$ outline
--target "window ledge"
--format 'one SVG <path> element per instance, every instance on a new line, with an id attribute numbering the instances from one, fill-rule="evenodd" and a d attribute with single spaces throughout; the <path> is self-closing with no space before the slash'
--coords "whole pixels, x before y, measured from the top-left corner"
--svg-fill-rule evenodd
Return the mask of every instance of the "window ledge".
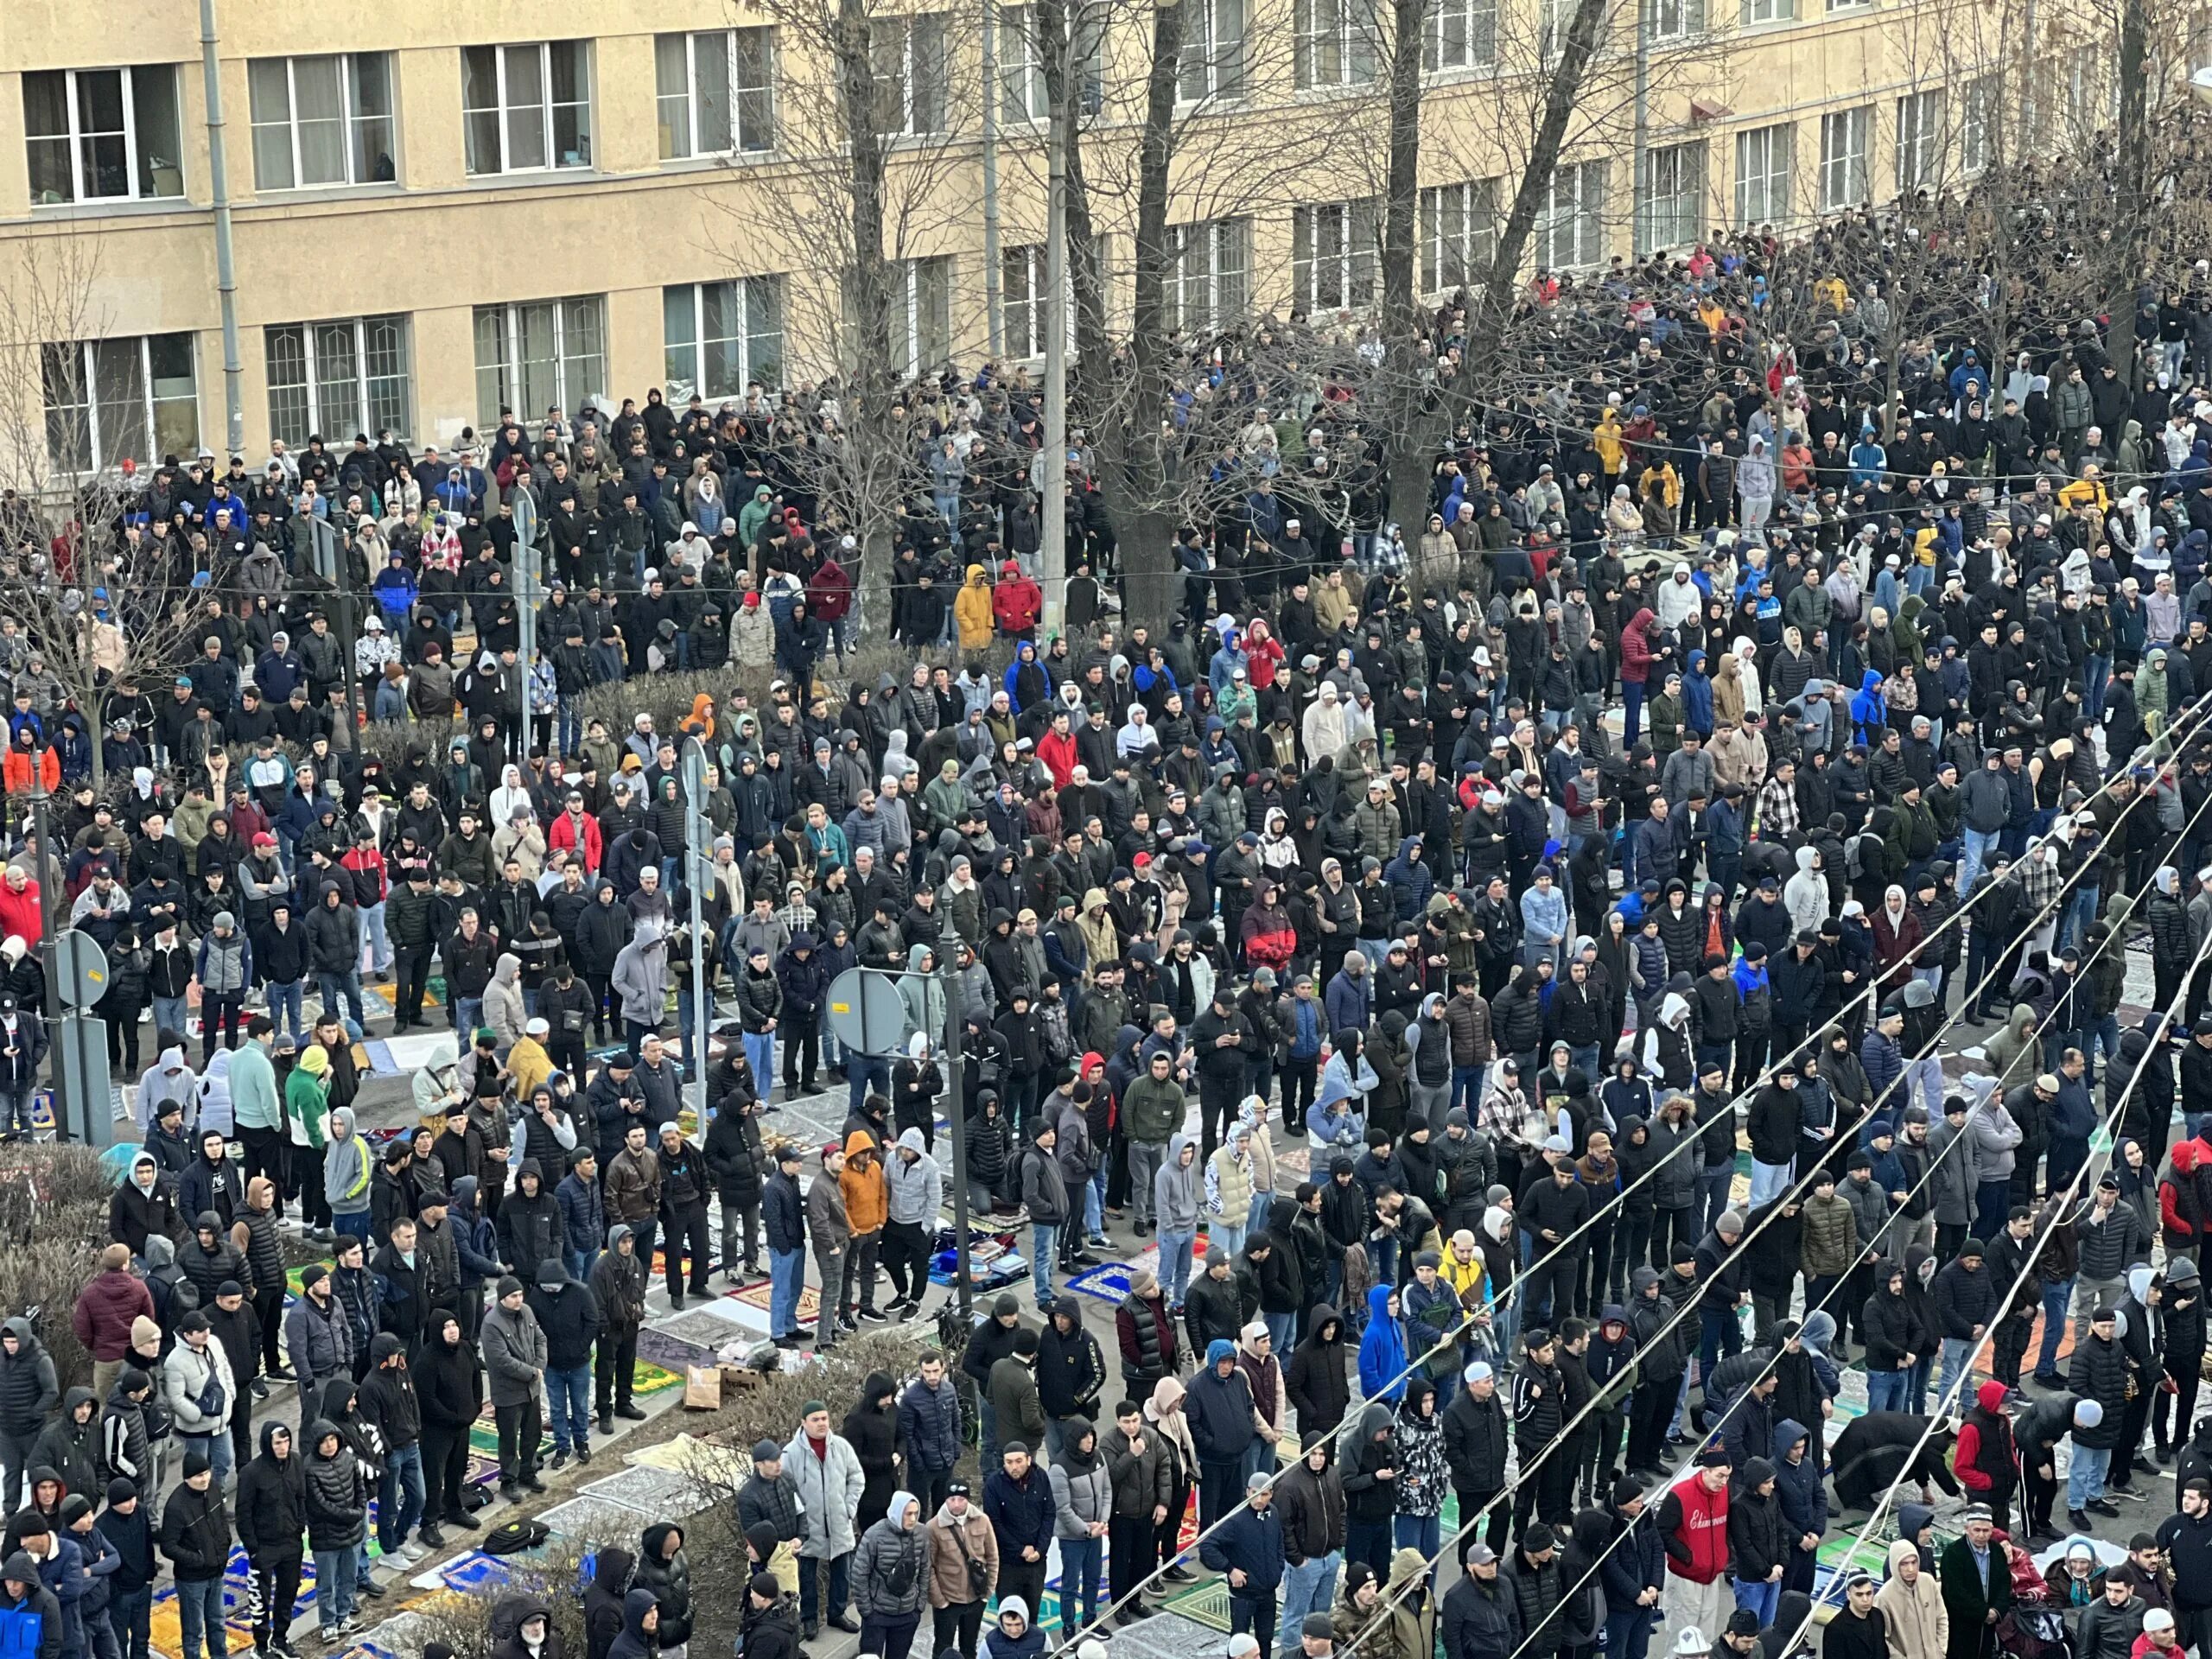
<path id="1" fill-rule="evenodd" d="M 746 167 L 772 164 L 785 159 L 779 149 L 772 147 L 766 149 L 741 149 L 663 159 L 658 164 L 658 171 L 664 175 L 681 175 L 718 171 L 731 167 Z"/>
<path id="2" fill-rule="evenodd" d="M 506 188 L 524 188 L 565 182 L 594 183 L 609 181 L 620 175 L 604 172 L 593 165 L 572 168 L 555 167 L 480 175 L 465 175 L 465 188 L 475 190 L 494 190 Z"/>
<path id="3" fill-rule="evenodd" d="M 1487 64 L 1474 64 L 1423 70 L 1422 76 L 1424 85 L 1432 88 L 1448 91 L 1456 86 L 1483 84 L 1497 79 L 1498 73 L 1497 65 L 1493 61 Z"/>
<path id="4" fill-rule="evenodd" d="M 356 200 L 397 198 L 407 194 L 405 183 L 396 181 L 378 181 L 356 185 L 307 187 L 287 189 L 258 190 L 238 204 L 241 207 L 262 206 L 282 207 Z"/>
<path id="5" fill-rule="evenodd" d="M 87 219 L 114 217 L 147 217 L 205 211 L 207 207 L 183 195 L 148 199 L 106 199 L 87 201 L 30 204 L 29 212 L 33 219 L 55 220 Z"/>

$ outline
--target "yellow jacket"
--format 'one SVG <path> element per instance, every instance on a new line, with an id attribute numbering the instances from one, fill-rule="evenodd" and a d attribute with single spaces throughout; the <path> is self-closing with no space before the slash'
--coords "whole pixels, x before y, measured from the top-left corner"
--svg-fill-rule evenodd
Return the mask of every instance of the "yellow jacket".
<path id="1" fill-rule="evenodd" d="M 1443 1252 L 1439 1271 L 1439 1280 L 1450 1286 L 1464 1310 L 1471 1311 L 1484 1305 L 1482 1288 L 1484 1274 L 1484 1261 L 1478 1249 L 1466 1263 L 1460 1263 L 1453 1251 L 1447 1248 Z"/>
<path id="2" fill-rule="evenodd" d="M 545 1049 L 535 1038 L 525 1035 L 514 1044 L 509 1052 L 507 1063 L 515 1084 L 517 1099 L 526 1107 L 532 1092 L 537 1085 L 547 1081 L 555 1069 Z"/>
<path id="3" fill-rule="evenodd" d="M 1616 415 L 1610 409 L 1592 429 L 1592 442 L 1606 474 L 1617 474 L 1620 471 L 1624 456 L 1623 429 Z"/>
<path id="4" fill-rule="evenodd" d="M 1681 499 L 1681 478 L 1669 461 L 1647 469 L 1643 479 L 1643 496 L 1646 500 L 1657 500 L 1669 508 L 1679 507 Z"/>
<path id="5" fill-rule="evenodd" d="M 994 633 L 992 592 L 981 563 L 968 566 L 965 583 L 956 596 L 953 607 L 962 650 L 965 652 L 981 652 L 989 647 Z"/>

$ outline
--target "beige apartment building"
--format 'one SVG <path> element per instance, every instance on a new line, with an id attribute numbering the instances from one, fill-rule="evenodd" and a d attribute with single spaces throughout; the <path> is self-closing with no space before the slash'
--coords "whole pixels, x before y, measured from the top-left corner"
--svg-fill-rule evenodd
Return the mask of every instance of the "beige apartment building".
<path id="1" fill-rule="evenodd" d="M 524 419 L 593 394 L 728 397 L 825 371 L 836 356 L 794 285 L 821 281 L 834 244 L 794 201 L 792 152 L 823 153 L 811 121 L 822 65 L 774 16 L 711 0 L 575 10 L 520 5 L 215 1 L 245 458 L 257 464 L 270 441 L 383 429 L 442 445 L 511 404 Z M 10 482 L 36 481 L 67 434 L 101 467 L 226 445 L 226 393 L 208 115 L 196 8 L 180 0 L 14 0 L 0 9 L 0 257 L 11 336 L 0 433 L 47 434 L 49 456 L 17 463 Z M 1651 61 L 1643 188 L 1632 145 L 1634 13 L 1609 29 L 1604 69 L 1540 225 L 1536 259 L 1556 267 L 1592 268 L 1630 248 L 1681 245 L 1713 225 L 1790 221 L 1985 164 L 1997 139 L 1998 80 L 1961 69 L 1958 43 L 1922 50 L 1925 8 L 1825 0 L 1741 0 L 1740 13 L 1703 16 L 1724 0 L 1645 0 Z M 1191 322 L 1263 307 L 1356 308 L 1373 293 L 1378 58 L 1346 0 L 1185 0 L 1198 44 L 1183 67 L 1192 168 L 1229 155 L 1289 154 L 1285 135 L 1327 134 L 1296 167 L 1247 169 L 1248 186 L 1178 178 L 1176 309 Z M 981 16 L 917 3 L 876 22 L 878 91 L 888 119 L 930 151 L 931 219 L 901 238 L 905 312 L 894 346 L 912 364 L 981 359 L 988 341 L 980 102 Z M 1569 0 L 1437 0 L 1427 48 L 1421 283 L 1439 290 L 1484 257 L 1510 166 L 1497 112 Z M 1001 327 L 1007 356 L 1031 356 L 1042 339 L 1042 89 L 1016 9 L 998 28 Z M 1141 86 L 1150 12 L 1103 6 L 1093 78 Z M 1109 271 L 1127 232 L 1102 209 Z M 1110 153 L 1114 92 L 1094 140 Z"/>

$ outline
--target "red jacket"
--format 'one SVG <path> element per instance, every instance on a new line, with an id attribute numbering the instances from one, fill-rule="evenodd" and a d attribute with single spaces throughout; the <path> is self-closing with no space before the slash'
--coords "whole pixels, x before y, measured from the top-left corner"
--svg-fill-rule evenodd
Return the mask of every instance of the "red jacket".
<path id="1" fill-rule="evenodd" d="M 827 559 L 806 586 L 809 607 L 816 617 L 826 624 L 842 620 L 849 611 L 853 593 L 853 581 L 834 557 Z"/>
<path id="2" fill-rule="evenodd" d="M 1071 780 L 1072 769 L 1079 761 L 1078 751 L 1071 733 L 1065 734 L 1049 730 L 1038 742 L 1036 753 L 1039 760 L 1046 765 L 1052 774 L 1056 787 L 1065 788 Z"/>
<path id="3" fill-rule="evenodd" d="M 579 848 L 579 836 L 587 874 L 597 874 L 602 855 L 602 836 L 597 820 L 588 813 L 581 815 L 581 830 L 573 814 L 564 810 L 555 817 L 548 835 L 549 850 L 575 851 Z"/>
<path id="4" fill-rule="evenodd" d="M 40 884 L 28 880 L 20 893 L 10 887 L 4 880 L 0 880 L 0 939 L 19 935 L 28 944 L 35 944 L 43 935 Z"/>
<path id="5" fill-rule="evenodd" d="M 357 844 L 345 854 L 340 862 L 344 868 L 359 875 L 373 875 L 375 898 L 359 900 L 364 904 L 379 903 L 389 894 L 390 880 L 385 857 L 372 847 L 365 849 Z"/>
<path id="6" fill-rule="evenodd" d="M 994 616 L 1001 630 L 1010 634 L 1024 633 L 1034 628 L 1041 617 L 1042 594 L 1038 584 L 1021 575 L 1018 563 L 1008 559 L 1001 568 L 1001 578 L 994 589 L 992 602 Z"/>
<path id="7" fill-rule="evenodd" d="M 147 1286 L 127 1269 L 99 1272 L 80 1294 L 72 1313 L 72 1328 L 80 1342 L 97 1361 L 120 1361 L 130 1353 L 130 1328 L 136 1318 L 155 1319 L 155 1306 Z"/>
<path id="8" fill-rule="evenodd" d="M 1974 1492 L 1986 1494 L 1997 1490 L 1999 1471 L 2011 1472 L 2016 1456 L 2007 1431 L 1996 1435 L 2000 1444 L 1985 1444 L 1993 1437 L 1985 1432 L 1982 1418 L 1993 1419 L 1996 1426 L 2006 1423 L 2002 1413 L 2005 1386 L 1993 1380 L 1981 1383 L 1976 1395 L 1980 1410 L 1966 1413 L 1959 1429 L 1955 1447 L 1955 1473 L 1961 1484 Z M 2016 1473 L 2006 1480 L 2005 1490 L 2009 1491 L 2017 1480 Z"/>
<path id="9" fill-rule="evenodd" d="M 2195 1199 L 2197 1187 L 2198 1142 L 2185 1140 L 2174 1147 L 2171 1154 L 2171 1173 L 2159 1183 L 2159 1200 L 2163 1225 L 2170 1245 L 2178 1243 L 2183 1249 L 2194 1243 L 2202 1225 Z M 0 899 L 8 896 L 0 889 Z"/>
<path id="10" fill-rule="evenodd" d="M 1727 1485 L 1716 1491 L 1707 1490 L 1701 1471 L 1695 1472 L 1669 1488 L 1662 1507 L 1662 1521 L 1669 1513 L 1679 1509 L 1679 1522 L 1666 1536 L 1667 1567 L 1669 1573 L 1699 1584 L 1713 1584 L 1726 1571 L 1729 1558 Z"/>
<path id="11" fill-rule="evenodd" d="M 1648 607 L 1641 608 L 1634 614 L 1622 637 L 1620 675 L 1624 684 L 1644 683 L 1648 677 L 1651 659 L 1651 651 L 1647 629 L 1655 615 Z"/>

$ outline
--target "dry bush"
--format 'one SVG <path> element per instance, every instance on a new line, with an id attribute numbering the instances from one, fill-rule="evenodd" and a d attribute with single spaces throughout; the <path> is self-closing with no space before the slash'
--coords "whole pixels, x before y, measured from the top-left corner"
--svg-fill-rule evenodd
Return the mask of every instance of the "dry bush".
<path id="1" fill-rule="evenodd" d="M 429 1642 L 443 1642 L 459 1659 L 487 1659 L 498 1643 L 492 1633 L 493 1611 L 510 1598 L 540 1600 L 548 1607 L 562 1653 L 581 1656 L 588 1651 L 582 1595 L 590 1580 L 590 1548 L 556 1540 L 531 1553 L 500 1558 L 511 1580 L 508 1586 L 489 1593 L 436 1595 L 406 1613 L 399 1651 L 420 1654 Z"/>
<path id="2" fill-rule="evenodd" d="M 116 1185 L 113 1172 L 93 1149 L 75 1145 L 25 1143 L 12 1145 L 0 1161 L 0 1314 L 12 1316 L 38 1308 L 37 1330 L 54 1363 L 62 1387 L 92 1382 L 92 1359 L 75 1338 L 69 1322 L 77 1298 L 97 1269 L 97 1254 L 107 1243 L 108 1203 Z"/>

